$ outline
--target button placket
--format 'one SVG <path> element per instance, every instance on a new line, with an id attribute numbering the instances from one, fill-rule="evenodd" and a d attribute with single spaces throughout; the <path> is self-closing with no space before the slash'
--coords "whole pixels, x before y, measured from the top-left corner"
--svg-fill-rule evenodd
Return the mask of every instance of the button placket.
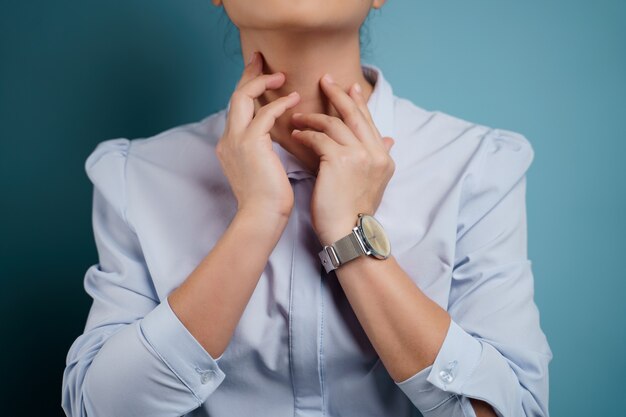
<path id="1" fill-rule="evenodd" d="M 294 417 L 301 417 L 324 414 L 321 368 L 320 326 L 321 320 L 319 308 L 321 285 L 321 265 L 317 253 L 322 249 L 312 227 L 309 213 L 310 201 L 315 180 L 309 173 L 302 172 L 291 175 L 303 174 L 303 177 L 294 182 L 295 203 L 294 208 L 294 245 L 289 306 L 289 340 L 290 362 L 294 400 Z"/>

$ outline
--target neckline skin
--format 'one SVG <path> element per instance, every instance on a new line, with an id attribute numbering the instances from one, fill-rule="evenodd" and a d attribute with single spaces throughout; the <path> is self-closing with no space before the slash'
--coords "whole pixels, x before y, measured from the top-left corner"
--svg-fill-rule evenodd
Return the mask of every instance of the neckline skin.
<path id="1" fill-rule="evenodd" d="M 361 65 L 364 75 L 373 86 L 372 91 L 368 99 L 368 108 L 376 125 L 382 136 L 387 136 L 394 137 L 393 90 L 390 84 L 385 78 L 381 68 L 376 65 L 363 62 Z M 273 143 L 273 147 L 279 156 L 289 178 L 298 179 L 317 176 L 307 166 L 288 150 L 272 137 Z"/>

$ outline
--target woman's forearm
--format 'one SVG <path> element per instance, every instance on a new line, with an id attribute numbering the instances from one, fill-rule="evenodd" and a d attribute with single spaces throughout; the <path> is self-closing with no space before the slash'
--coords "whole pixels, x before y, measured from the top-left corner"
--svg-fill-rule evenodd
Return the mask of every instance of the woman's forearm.
<path id="1" fill-rule="evenodd" d="M 344 265 L 336 271 L 338 279 L 361 324 L 392 378 L 396 381 L 401 381 L 432 364 L 444 340 L 450 321 L 450 315 L 422 292 L 402 269 L 393 256 L 383 261 L 367 257 L 361 257 Z"/>
<path id="2" fill-rule="evenodd" d="M 433 363 L 445 338 L 451 319 L 448 313 L 419 289 L 392 256 L 384 261 L 377 260 L 370 257 L 362 257 L 350 262 L 338 269 L 336 273 L 339 281 L 361 324 L 393 380 L 397 382 L 405 380 Z M 496 417 L 494 411 L 490 405 L 482 401 L 470 399 L 477 417 Z"/>
<path id="3" fill-rule="evenodd" d="M 215 246 L 180 286 L 169 295 L 168 300 L 173 311 L 185 326 L 212 357 L 217 358 L 224 352 L 264 269 L 269 257 L 283 232 L 288 220 L 286 216 L 246 211 L 239 211 Z"/>

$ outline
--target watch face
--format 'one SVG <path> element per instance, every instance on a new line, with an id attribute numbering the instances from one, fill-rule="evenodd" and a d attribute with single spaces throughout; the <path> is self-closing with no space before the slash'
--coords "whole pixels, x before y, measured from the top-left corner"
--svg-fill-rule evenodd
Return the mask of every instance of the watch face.
<path id="1" fill-rule="evenodd" d="M 364 215 L 359 218 L 359 224 L 363 233 L 366 242 L 372 250 L 373 255 L 379 258 L 385 258 L 389 256 L 391 248 L 390 247 L 390 243 L 382 226 L 375 218 L 369 215 Z"/>

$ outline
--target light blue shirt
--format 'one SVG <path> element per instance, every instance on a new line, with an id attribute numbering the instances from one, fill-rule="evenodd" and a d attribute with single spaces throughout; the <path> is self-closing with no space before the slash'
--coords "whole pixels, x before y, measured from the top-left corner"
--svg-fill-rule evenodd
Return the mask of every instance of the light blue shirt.
<path id="1" fill-rule="evenodd" d="M 116 138 L 100 142 L 85 161 L 86 172 L 93 185 L 93 229 L 100 261 L 86 269 L 84 287 L 93 300 L 84 331 L 70 347 L 63 376 L 62 405 L 68 417 L 258 416 L 277 417 L 388 417 L 429 416 L 475 416 L 469 398 L 486 400 L 500 416 L 548 416 L 548 365 L 552 357 L 533 297 L 533 274 L 527 254 L 526 173 L 535 155 L 529 141 L 519 133 L 472 123 L 438 111 L 428 111 L 395 94 L 378 67 L 363 63 L 363 72 L 376 85 L 367 105 L 381 134 L 396 139 L 391 154 L 397 165 L 375 217 L 382 223 L 391 241 L 392 255 L 425 294 L 450 313 L 452 321 L 435 363 L 403 381 L 394 381 L 388 374 L 350 306 L 334 272 L 325 274 L 317 254 L 322 249 L 311 227 L 309 203 L 315 179 L 292 154 L 273 142 L 294 190 L 296 203 L 286 228 L 273 251 L 225 352 L 218 359 L 210 356 L 171 310 L 166 297 L 185 280 L 221 237 L 235 213 L 237 204 L 213 150 L 223 130 L 229 106 L 198 122 L 179 126 L 148 138 Z M 206 294 L 207 302 L 229 302 L 214 294 Z"/>

